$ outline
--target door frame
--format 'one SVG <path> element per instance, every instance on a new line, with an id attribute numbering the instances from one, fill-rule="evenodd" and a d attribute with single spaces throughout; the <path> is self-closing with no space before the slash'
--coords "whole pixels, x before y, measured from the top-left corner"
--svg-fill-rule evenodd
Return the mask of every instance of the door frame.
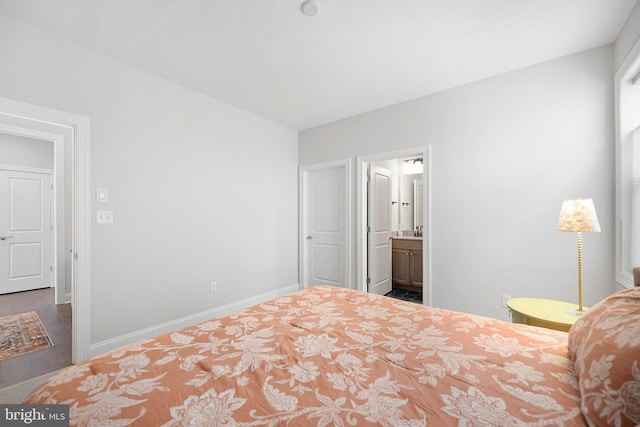
<path id="1" fill-rule="evenodd" d="M 61 135 L 54 139 L 54 151 L 55 167 L 64 167 L 58 163 L 58 153 L 62 153 L 60 158 L 64 159 L 64 151 L 71 150 L 72 169 L 72 212 L 68 213 L 72 215 L 72 279 L 71 303 L 73 311 L 72 322 L 72 363 L 78 363 L 89 358 L 90 330 L 90 289 L 91 281 L 90 268 L 91 264 L 90 237 L 91 218 L 90 191 L 90 119 L 86 117 L 6 98 L 0 97 L 0 113 L 17 118 L 27 123 L 45 123 L 70 128 L 73 136 L 71 141 L 64 141 Z M 39 132 L 26 126 L 21 128 L 13 126 L 12 130 L 29 137 Z"/>
<path id="2" fill-rule="evenodd" d="M 351 206 L 351 186 L 352 181 L 351 164 L 351 158 L 337 160 L 300 166 L 299 169 L 299 240 L 299 288 L 304 289 L 308 287 L 307 279 L 309 267 L 308 262 L 308 254 L 305 237 L 308 226 L 307 218 L 308 214 L 308 192 L 307 192 L 309 172 L 340 167 L 344 168 L 345 177 L 344 181 L 345 225 L 344 255 L 346 283 L 343 285 L 347 288 L 352 288 L 351 250 L 351 225 L 352 221 Z"/>
<path id="3" fill-rule="evenodd" d="M 366 231 L 367 221 L 367 170 L 370 163 L 410 156 L 423 156 L 423 201 L 424 205 L 423 216 L 423 305 L 431 305 L 431 285 L 432 269 L 431 254 L 432 240 L 431 217 L 431 145 L 421 146 L 360 156 L 357 157 L 356 184 L 356 195 L 357 199 L 356 238 L 357 264 L 356 281 L 357 289 L 368 292 L 366 280 L 367 276 L 367 235 Z"/>

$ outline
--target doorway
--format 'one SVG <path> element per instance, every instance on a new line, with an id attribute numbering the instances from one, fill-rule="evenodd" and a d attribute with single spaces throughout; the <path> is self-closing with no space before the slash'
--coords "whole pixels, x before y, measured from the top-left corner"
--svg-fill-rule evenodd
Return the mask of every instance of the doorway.
<path id="1" fill-rule="evenodd" d="M 89 158 L 89 119 L 85 117 L 5 98 L 0 98 L 0 132 L 30 138 L 53 141 L 54 145 L 54 187 L 58 188 L 58 197 L 51 200 L 54 207 L 68 200 L 68 207 L 63 218 L 57 217 L 53 233 L 67 231 L 62 253 L 59 249 L 53 252 L 59 254 L 54 261 L 57 269 L 56 279 L 60 281 L 60 275 L 64 274 L 69 276 L 65 281 L 71 284 L 68 295 L 60 295 L 56 292 L 56 303 L 69 299 L 73 310 L 71 343 L 72 351 L 72 363 L 77 363 L 87 359 L 89 355 L 90 299 L 90 224 L 89 185 L 90 179 Z M 56 246 L 63 240 L 54 238 Z M 69 173 L 64 174 L 64 166 Z M 63 184 L 66 177 L 68 184 Z"/>
<path id="2" fill-rule="evenodd" d="M 400 160 L 422 158 L 423 169 L 421 174 L 415 176 L 421 179 L 411 181 L 411 200 L 402 201 L 400 195 L 401 189 L 398 183 L 398 192 L 392 195 L 391 202 L 395 208 L 391 212 L 390 217 L 393 222 L 388 238 L 402 234 L 406 234 L 406 240 L 414 239 L 415 223 L 420 225 L 420 235 L 421 251 L 415 253 L 416 257 L 407 259 L 406 267 L 417 273 L 420 277 L 415 280 L 422 290 L 422 303 L 429 306 L 431 302 L 431 229 L 430 224 L 431 208 L 430 203 L 431 153 L 430 146 L 423 146 L 363 156 L 359 156 L 357 162 L 357 288 L 368 292 L 372 291 L 370 281 L 372 271 L 380 270 L 379 261 L 375 261 L 376 265 L 372 265 L 371 258 L 369 224 L 371 220 L 370 201 L 368 194 L 370 165 L 385 166 L 389 167 Z M 415 246 L 416 242 L 411 242 L 410 246 Z M 392 248 L 392 254 L 398 251 Z M 415 249 L 408 249 L 408 253 Z M 410 225 L 408 218 L 412 219 Z"/>
<path id="3" fill-rule="evenodd" d="M 3 118 L 0 133 L 0 150 L 2 161 L 0 165 L 0 316 L 20 316 L 26 313 L 34 313 L 53 345 L 35 352 L 29 352 L 0 360 L 0 387 L 5 387 L 69 366 L 72 360 L 72 342 L 71 277 L 68 273 L 66 251 L 67 233 L 64 197 L 58 198 L 58 186 L 64 187 L 65 175 L 61 160 L 55 161 L 55 140 L 64 144 L 62 135 L 39 133 L 36 138 L 32 130 L 26 129 L 7 128 Z M 62 187 L 60 197 L 65 193 Z"/>

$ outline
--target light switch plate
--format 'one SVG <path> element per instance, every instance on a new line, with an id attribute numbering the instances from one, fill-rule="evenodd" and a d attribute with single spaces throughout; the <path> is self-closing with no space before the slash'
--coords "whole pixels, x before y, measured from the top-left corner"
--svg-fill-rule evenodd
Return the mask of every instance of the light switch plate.
<path id="1" fill-rule="evenodd" d="M 96 202 L 101 203 L 106 203 L 108 200 L 108 190 L 105 188 L 96 188 Z"/>
<path id="2" fill-rule="evenodd" d="M 113 211 L 97 211 L 96 214 L 96 223 L 99 224 L 113 224 Z"/>

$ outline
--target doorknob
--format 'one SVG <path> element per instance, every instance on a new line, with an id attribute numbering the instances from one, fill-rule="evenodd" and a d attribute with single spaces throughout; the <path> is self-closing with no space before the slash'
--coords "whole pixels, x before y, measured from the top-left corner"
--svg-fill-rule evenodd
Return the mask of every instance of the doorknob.
<path id="1" fill-rule="evenodd" d="M 0 236 L 0 240 L 6 240 L 10 238 L 12 238 L 15 236 Z"/>
<path id="2" fill-rule="evenodd" d="M 306 238 L 307 240 L 311 240 L 313 237 L 310 235 L 309 234 Z"/>

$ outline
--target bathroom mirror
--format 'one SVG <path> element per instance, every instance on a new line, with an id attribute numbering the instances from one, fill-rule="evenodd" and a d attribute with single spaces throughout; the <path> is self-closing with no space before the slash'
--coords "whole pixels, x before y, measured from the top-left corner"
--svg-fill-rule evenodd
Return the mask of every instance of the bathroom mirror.
<path id="1" fill-rule="evenodd" d="M 418 226 L 422 228 L 423 226 L 423 205 L 424 207 L 423 198 L 423 190 L 422 179 L 413 179 L 413 197 L 414 205 L 413 203 L 414 213 L 414 229 Z"/>
<path id="2" fill-rule="evenodd" d="M 422 182 L 423 173 L 422 158 L 414 156 L 406 158 L 399 158 L 376 162 L 372 164 L 385 169 L 391 173 L 391 226 L 393 231 L 398 233 L 411 234 L 416 230 L 416 226 L 421 226 L 423 217 Z"/>
<path id="3" fill-rule="evenodd" d="M 399 201 L 398 206 L 399 212 L 398 216 L 399 224 L 398 230 L 415 231 L 416 226 L 422 225 L 422 174 L 401 175 L 399 182 Z"/>

